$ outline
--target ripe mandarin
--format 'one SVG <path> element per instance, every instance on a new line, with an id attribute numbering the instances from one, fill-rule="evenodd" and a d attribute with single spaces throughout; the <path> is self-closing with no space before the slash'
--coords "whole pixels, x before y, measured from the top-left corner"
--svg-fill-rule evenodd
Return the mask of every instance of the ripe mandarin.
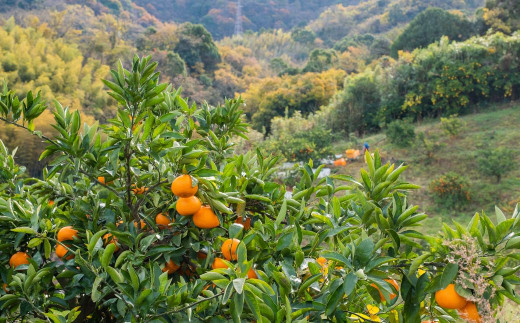
<path id="1" fill-rule="evenodd" d="M 221 250 L 225 259 L 229 261 L 233 260 L 237 260 L 237 257 L 236 250 L 240 242 L 240 240 L 233 238 L 235 239 L 227 239 L 222 245 Z"/>
<path id="2" fill-rule="evenodd" d="M 172 222 L 169 217 L 166 216 L 161 213 L 158 213 L 155 219 L 157 226 L 161 229 L 166 229 L 168 228 L 170 223 L 172 223 Z"/>
<path id="3" fill-rule="evenodd" d="M 435 293 L 435 299 L 439 306 L 446 309 L 461 309 L 467 304 L 467 300 L 461 296 L 456 292 L 454 284 L 450 284 L 444 289 L 440 290 Z"/>
<path id="4" fill-rule="evenodd" d="M 482 321 L 475 303 L 473 302 L 467 302 L 467 304 L 462 308 L 458 310 L 460 317 L 471 323 L 482 323 Z"/>
<path id="5" fill-rule="evenodd" d="M 29 261 L 30 257 L 27 253 L 23 252 L 17 252 L 11 256 L 9 263 L 12 268 L 15 268 L 21 265 L 28 264 L 29 264 Z"/>
<path id="6" fill-rule="evenodd" d="M 212 265 L 212 269 L 223 268 L 228 268 L 228 267 L 224 262 L 222 258 L 218 258 L 218 257 L 214 259 L 214 261 Z"/>
<path id="7" fill-rule="evenodd" d="M 67 248 L 66 248 L 62 245 L 61 244 L 57 244 L 56 249 L 56 254 L 59 258 L 63 258 L 67 253 L 68 252 Z M 69 260 L 74 258 L 74 255 L 72 254 L 67 257 L 66 256 L 66 260 Z"/>
<path id="8" fill-rule="evenodd" d="M 248 272 L 247 275 L 248 278 L 253 279 L 257 279 L 258 277 L 254 269 L 251 267 Z"/>
<path id="9" fill-rule="evenodd" d="M 221 224 L 218 218 L 209 206 L 204 206 L 199 209 L 199 211 L 194 214 L 192 219 L 193 219 L 194 224 L 199 228 L 205 229 L 209 229 L 217 227 Z"/>
<path id="10" fill-rule="evenodd" d="M 173 262 L 174 261 L 170 259 L 169 262 L 165 263 L 165 265 L 162 270 L 164 272 L 168 272 L 168 274 L 172 274 L 177 271 L 180 267 L 180 266 Z"/>
<path id="11" fill-rule="evenodd" d="M 198 189 L 198 185 L 192 186 L 192 179 L 190 175 L 185 174 L 178 177 L 172 182 L 171 189 L 172 193 L 177 196 L 182 197 L 188 197 L 192 196 L 196 194 Z"/>
<path id="12" fill-rule="evenodd" d="M 74 237 L 77 237 L 78 231 L 76 230 L 71 226 L 67 226 L 62 228 L 58 231 L 57 238 L 57 240 L 61 242 L 64 241 L 69 240 L 73 240 Z"/>
<path id="13" fill-rule="evenodd" d="M 177 201 L 176 205 L 176 209 L 179 214 L 183 216 L 189 216 L 194 214 L 201 209 L 201 202 L 196 196 L 192 196 L 190 197 L 184 198 L 180 197 Z"/>
<path id="14" fill-rule="evenodd" d="M 240 216 L 235 220 L 235 223 L 240 224 L 244 226 L 244 230 L 249 230 L 251 226 L 251 218 L 245 218 L 245 222 L 244 219 L 244 217 Z"/>

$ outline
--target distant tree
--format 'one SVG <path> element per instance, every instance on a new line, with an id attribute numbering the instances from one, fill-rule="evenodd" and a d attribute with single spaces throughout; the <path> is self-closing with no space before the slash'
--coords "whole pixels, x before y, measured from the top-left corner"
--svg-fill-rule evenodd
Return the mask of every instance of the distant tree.
<path id="1" fill-rule="evenodd" d="M 518 166 L 515 160 L 515 153 L 508 148 L 503 148 L 493 149 L 489 149 L 481 152 L 477 160 L 479 169 L 483 175 L 487 176 L 491 176 L 496 178 L 496 182 L 499 183 L 503 175 L 508 173 Z"/>
<path id="2" fill-rule="evenodd" d="M 191 71 L 206 72 L 212 72 L 217 68 L 217 64 L 221 61 L 221 58 L 217 47 L 213 41 L 211 34 L 201 25 L 197 24 L 185 23 L 179 27 L 179 40 L 175 48 L 175 52 L 179 54 L 186 63 L 188 67 Z M 200 71 L 200 64 L 203 67 L 203 71 Z"/>
<path id="3" fill-rule="evenodd" d="M 277 116 L 283 116 L 287 108 L 291 117 L 296 110 L 301 111 L 304 116 L 316 111 L 322 106 L 327 104 L 329 100 L 342 85 L 346 73 L 341 70 L 331 69 L 320 73 L 307 73 L 294 76 L 285 75 L 281 77 L 271 77 L 265 78 L 258 82 L 252 83 L 249 88 L 242 94 L 247 103 L 245 111 L 251 120 L 254 128 L 260 131 L 264 126 L 268 134 L 270 131 L 270 127 L 271 119 Z"/>
<path id="4" fill-rule="evenodd" d="M 274 58 L 269 62 L 269 66 L 276 74 L 280 73 L 289 67 L 289 65 L 281 58 Z"/>
<path id="5" fill-rule="evenodd" d="M 393 144 L 402 147 L 407 147 L 411 145 L 415 140 L 415 135 L 414 126 L 409 122 L 405 120 L 395 120 L 387 125 L 386 131 L 385 133 L 388 140 Z"/>
<path id="6" fill-rule="evenodd" d="M 316 49 L 311 52 L 308 62 L 302 71 L 305 73 L 310 72 L 319 72 L 330 69 L 334 64 L 337 59 L 337 53 L 332 49 Z"/>
<path id="7" fill-rule="evenodd" d="M 360 134 L 379 129 L 377 117 L 381 102 L 381 94 L 373 74 L 363 73 L 363 74 L 347 78 L 344 90 L 337 94 L 331 104 L 332 110 L 332 117 L 334 128 L 343 130 L 346 133 L 358 132 Z"/>
<path id="8" fill-rule="evenodd" d="M 391 42 L 388 38 L 382 37 L 377 37 L 373 42 L 369 48 L 370 54 L 371 52 L 371 57 L 372 59 L 376 59 L 382 56 L 390 54 L 391 50 L 392 43 Z"/>
<path id="9" fill-rule="evenodd" d="M 486 25 L 494 31 L 499 31 L 510 34 L 520 29 L 520 1 L 516 0 L 487 0 L 483 13 L 483 17 Z"/>
<path id="10" fill-rule="evenodd" d="M 364 34 L 360 35 L 352 36 L 347 36 L 343 38 L 339 41 L 334 44 L 334 49 L 340 52 L 344 52 L 344 51 L 348 50 L 349 47 L 358 47 L 362 45 L 369 47 L 373 44 L 376 39 L 373 34 Z"/>
<path id="11" fill-rule="evenodd" d="M 439 40 L 442 36 L 446 36 L 451 40 L 461 41 L 471 37 L 474 33 L 471 22 L 467 19 L 438 8 L 429 8 L 416 16 L 394 42 L 391 49 L 393 57 L 397 56 L 398 50 L 406 50 L 410 51 L 416 48 L 424 47 Z"/>
<path id="12" fill-rule="evenodd" d="M 308 45 L 313 43 L 316 37 L 316 36 L 314 32 L 310 30 L 301 28 L 295 28 L 291 33 L 291 38 L 295 41 L 304 44 Z"/>
<path id="13" fill-rule="evenodd" d="M 441 128 L 445 134 L 450 135 L 452 138 L 457 136 L 463 128 L 465 124 L 456 114 L 450 116 L 446 118 L 445 117 L 441 117 Z"/>

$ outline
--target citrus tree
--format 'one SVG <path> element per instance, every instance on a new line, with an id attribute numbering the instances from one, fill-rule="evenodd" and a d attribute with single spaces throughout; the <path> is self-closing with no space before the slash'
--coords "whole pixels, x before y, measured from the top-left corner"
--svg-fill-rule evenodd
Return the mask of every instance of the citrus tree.
<path id="1" fill-rule="evenodd" d="M 477 213 L 466 228 L 456 222 L 434 238 L 415 230 L 427 216 L 407 200 L 407 191 L 418 187 L 398 179 L 406 167 L 383 164 L 378 153 L 366 154 L 367 170 L 362 169 L 360 180 L 342 175 L 319 178 L 321 167 L 314 169 L 312 161 L 300 168 L 300 181 L 289 198 L 284 186 L 272 181 L 278 160 L 256 151 L 241 155 L 233 154 L 232 137 L 247 135 L 239 99 L 226 101 L 222 106 L 197 106 L 180 97 L 180 91 L 159 83 L 159 74 L 150 58 L 135 58 L 129 71 L 120 64 L 106 85 L 119 105 L 117 116 L 104 125 L 82 125 L 80 115 L 54 102 L 56 137 L 50 138 L 35 130 L 32 121 L 48 107 L 39 95 L 27 94 L 23 100 L 5 87 L 0 97 L 0 119 L 37 135 L 48 145 L 41 157 L 49 160 L 42 179 L 28 178 L 4 145 L 0 145 L 0 275 L 0 321 L 70 322 L 75 321 L 176 322 L 180 321 L 289 322 L 401 322 L 454 321 L 461 317 L 477 323 L 494 317 L 506 297 L 520 304 L 516 291 L 520 241 L 518 208 L 509 219 L 497 208 L 496 221 Z"/>

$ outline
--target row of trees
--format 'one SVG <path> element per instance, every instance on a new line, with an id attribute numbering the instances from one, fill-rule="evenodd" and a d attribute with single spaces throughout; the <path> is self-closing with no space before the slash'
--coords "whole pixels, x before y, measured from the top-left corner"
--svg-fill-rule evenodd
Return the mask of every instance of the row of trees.
<path id="1" fill-rule="evenodd" d="M 517 72 L 518 68 L 520 41 L 520 34 L 508 36 L 499 33 L 488 36 L 473 39 L 460 43 L 451 43 L 445 37 L 437 44 L 410 53 L 401 53 L 400 59 L 388 66 L 384 60 L 361 74 L 346 78 L 345 89 L 337 94 L 331 105 L 331 110 L 335 117 L 331 120 L 338 120 L 337 127 L 344 125 L 344 130 L 349 133 L 355 131 L 362 132 L 379 129 L 380 125 L 393 120 L 408 117 L 420 120 L 425 117 L 437 117 L 441 115 L 460 114 L 468 112 L 471 104 L 517 98 L 520 88 L 520 79 Z"/>

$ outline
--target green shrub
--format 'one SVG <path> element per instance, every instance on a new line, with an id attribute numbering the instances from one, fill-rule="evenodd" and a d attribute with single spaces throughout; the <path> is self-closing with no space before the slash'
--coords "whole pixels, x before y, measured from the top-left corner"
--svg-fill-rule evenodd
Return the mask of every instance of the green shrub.
<path id="1" fill-rule="evenodd" d="M 434 160 L 436 160 L 436 157 L 439 151 L 445 145 L 439 141 L 437 137 L 433 137 L 429 134 L 425 132 L 422 132 L 417 135 L 417 150 L 419 154 L 416 156 L 422 156 L 426 164 L 430 164 Z"/>
<path id="2" fill-rule="evenodd" d="M 495 177 L 498 184 L 500 182 L 503 175 L 511 171 L 516 167 L 515 154 L 514 152 L 507 148 L 499 148 L 497 149 L 489 150 L 485 150 L 481 152 L 477 160 L 479 170 L 482 174 L 486 176 Z"/>
<path id="3" fill-rule="evenodd" d="M 458 119 L 457 113 L 446 118 L 445 117 L 441 117 L 441 128 L 443 132 L 452 137 L 456 137 L 464 127 L 465 123 L 459 118 Z"/>
<path id="4" fill-rule="evenodd" d="M 280 117 L 276 117 L 272 120 L 271 127 L 272 131 L 267 140 L 258 146 L 273 154 L 281 154 L 289 161 L 307 161 L 311 158 L 314 160 L 332 155 L 332 138 L 331 131 L 319 122 L 319 118 L 311 116 L 307 118 L 303 117 L 299 111 L 296 111 L 292 117 L 288 117 L 288 110 L 284 118 Z"/>
<path id="5" fill-rule="evenodd" d="M 387 125 L 386 134 L 387 139 L 393 144 L 403 147 L 408 147 L 414 142 L 415 138 L 414 126 L 410 123 L 406 121 L 402 120 L 397 120 L 392 122 Z"/>
<path id="6" fill-rule="evenodd" d="M 464 176 L 453 172 L 449 172 L 430 182 L 430 191 L 433 193 L 435 201 L 438 205 L 447 208 L 453 208 L 458 210 L 463 209 L 466 204 L 471 200 L 468 179 Z"/>

